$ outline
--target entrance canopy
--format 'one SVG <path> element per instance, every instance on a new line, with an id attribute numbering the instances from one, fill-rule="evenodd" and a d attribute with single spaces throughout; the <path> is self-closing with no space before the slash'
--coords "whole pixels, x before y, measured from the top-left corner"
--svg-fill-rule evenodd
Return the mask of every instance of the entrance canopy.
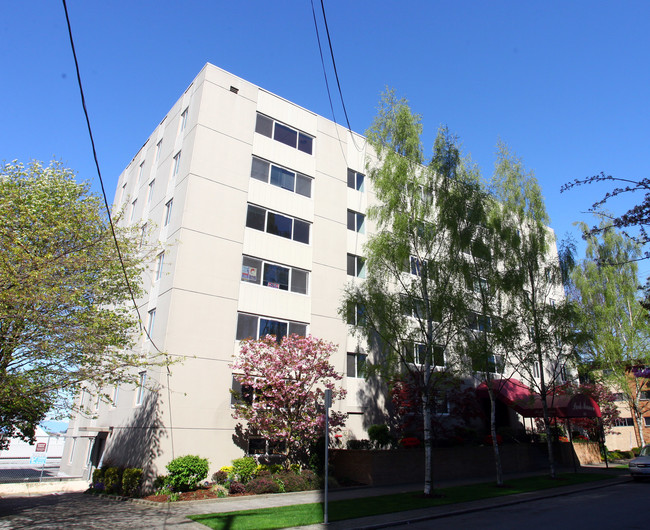
<path id="1" fill-rule="evenodd" d="M 543 417 L 542 399 L 536 395 L 525 385 L 516 379 L 496 379 L 490 382 L 492 389 L 498 399 L 524 417 Z M 548 396 L 546 400 L 549 416 L 560 418 L 574 418 L 601 417 L 600 407 L 594 399 L 584 394 L 577 394 L 573 396 L 564 395 L 558 396 Z M 477 395 L 481 398 L 489 398 L 487 384 L 483 383 L 477 387 Z"/>

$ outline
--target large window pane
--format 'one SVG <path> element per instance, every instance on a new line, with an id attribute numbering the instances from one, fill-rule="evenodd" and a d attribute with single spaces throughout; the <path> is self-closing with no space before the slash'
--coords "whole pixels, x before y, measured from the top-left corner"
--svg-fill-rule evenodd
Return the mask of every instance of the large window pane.
<path id="1" fill-rule="evenodd" d="M 348 168 L 347 173 L 347 186 L 350 188 L 355 189 L 356 187 L 356 172 L 353 170 Z"/>
<path id="2" fill-rule="evenodd" d="M 312 154 L 312 143 L 313 139 L 309 136 L 302 133 L 299 134 L 298 148 L 299 150 L 308 154 Z"/>
<path id="3" fill-rule="evenodd" d="M 312 179 L 306 176 L 301 174 L 296 174 L 296 187 L 295 192 L 306 197 L 311 197 L 311 187 Z"/>
<path id="4" fill-rule="evenodd" d="M 282 168 L 275 166 L 271 166 L 271 184 L 282 188 L 290 191 L 294 191 L 294 182 L 295 174 L 292 172 Z"/>
<path id="5" fill-rule="evenodd" d="M 276 288 L 283 290 L 288 290 L 289 276 L 289 269 L 281 266 L 265 263 L 264 266 L 264 272 L 263 285 L 266 286 Z"/>
<path id="6" fill-rule="evenodd" d="M 294 229 L 293 238 L 294 240 L 302 243 L 309 244 L 309 230 L 310 226 L 309 223 L 295 219 L 294 224 Z"/>
<path id="7" fill-rule="evenodd" d="M 308 272 L 303 270 L 297 269 L 292 269 L 291 287 L 291 291 L 302 294 L 307 294 Z"/>
<path id="8" fill-rule="evenodd" d="M 289 325 L 289 330 L 290 334 L 296 334 L 300 336 L 306 336 L 307 330 L 307 325 L 294 322 L 290 322 Z"/>
<path id="9" fill-rule="evenodd" d="M 347 226 L 348 230 L 355 231 L 356 231 L 356 214 L 355 212 L 351 210 L 347 210 Z"/>
<path id="10" fill-rule="evenodd" d="M 249 338 L 257 338 L 257 327 L 258 317 L 256 316 L 244 314 L 239 314 L 238 319 L 236 337 L 237 340 L 243 340 Z"/>
<path id="11" fill-rule="evenodd" d="M 272 136 L 273 120 L 258 113 L 257 118 L 255 131 L 258 133 L 271 138 Z"/>
<path id="12" fill-rule="evenodd" d="M 267 232 L 287 238 L 291 239 L 292 227 L 292 219 L 269 211 L 268 216 Z"/>
<path id="13" fill-rule="evenodd" d="M 251 177 L 264 182 L 268 182 L 269 163 L 263 160 L 257 158 L 253 158 L 252 163 Z"/>
<path id="14" fill-rule="evenodd" d="M 247 215 L 246 226 L 252 228 L 259 230 L 264 230 L 264 224 L 266 212 L 264 209 L 251 205 L 249 205 Z"/>
<path id="15" fill-rule="evenodd" d="M 275 124 L 274 139 L 278 141 L 287 145 L 295 148 L 297 144 L 297 131 L 276 122 Z"/>
<path id="16" fill-rule="evenodd" d="M 283 337 L 287 335 L 287 322 L 280 322 L 268 319 L 260 318 L 260 328 L 259 337 L 263 337 L 266 335 L 275 335 L 277 341 L 280 342 Z"/>
<path id="17" fill-rule="evenodd" d="M 260 285 L 261 267 L 261 260 L 250 258 L 245 256 L 243 259 L 242 269 L 241 280 L 244 281 Z"/>

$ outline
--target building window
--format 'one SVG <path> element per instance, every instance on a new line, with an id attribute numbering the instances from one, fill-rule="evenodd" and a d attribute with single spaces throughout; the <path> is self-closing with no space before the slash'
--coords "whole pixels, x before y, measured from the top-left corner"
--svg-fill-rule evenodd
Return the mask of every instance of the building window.
<path id="1" fill-rule="evenodd" d="M 404 345 L 404 357 L 406 362 L 424 366 L 426 359 L 426 345 L 422 343 L 413 343 Z M 430 365 L 436 367 L 443 367 L 445 364 L 444 347 L 437 345 L 433 345 L 432 352 L 433 359 L 431 360 Z"/>
<path id="2" fill-rule="evenodd" d="M 502 355 L 489 355 L 487 361 L 488 368 L 489 372 L 499 374 L 504 374 L 504 359 Z"/>
<path id="3" fill-rule="evenodd" d="M 165 226 L 169 225 L 171 218 L 173 202 L 173 199 L 170 199 L 165 205 L 165 210 L 163 226 Z"/>
<path id="4" fill-rule="evenodd" d="M 347 226 L 348 230 L 354 231 L 360 233 L 365 233 L 365 215 L 361 213 L 347 209 Z"/>
<path id="5" fill-rule="evenodd" d="M 489 285 L 487 279 L 480 277 L 474 277 L 472 280 L 472 290 L 476 293 L 489 293 Z"/>
<path id="6" fill-rule="evenodd" d="M 307 324 L 297 322 L 280 320 L 273 319 L 261 316 L 243 313 L 239 313 L 237 327 L 236 340 L 241 340 L 253 338 L 255 339 L 263 337 L 266 335 L 275 335 L 277 342 L 281 341 L 284 336 L 294 334 L 301 336 L 306 336 L 307 332 Z"/>
<path id="7" fill-rule="evenodd" d="M 310 223 L 274 212 L 255 206 L 249 204 L 247 213 L 246 226 L 258 230 L 303 243 L 309 244 L 309 239 Z"/>
<path id="8" fill-rule="evenodd" d="M 646 427 L 650 427 L 650 416 L 647 416 L 643 418 L 644 422 L 644 426 Z"/>
<path id="9" fill-rule="evenodd" d="M 533 376 L 534 378 L 539 379 L 540 377 L 540 366 L 539 362 L 535 361 L 532 366 Z"/>
<path id="10" fill-rule="evenodd" d="M 650 400 L 650 391 L 649 391 L 645 390 L 647 391 L 640 391 L 640 400 Z"/>
<path id="11" fill-rule="evenodd" d="M 130 220 L 131 222 L 134 221 L 136 212 L 137 202 L 137 198 L 133 200 L 131 204 L 131 211 Z"/>
<path id="12" fill-rule="evenodd" d="M 282 290 L 289 291 L 301 294 L 307 294 L 308 284 L 309 272 L 301 269 L 284 266 L 264 261 L 260 259 L 244 256 L 242 266 L 241 280 L 247 282 Z"/>
<path id="13" fill-rule="evenodd" d="M 145 162 L 143 160 L 139 166 L 138 179 L 138 183 L 140 183 L 144 174 L 144 166 Z"/>
<path id="14" fill-rule="evenodd" d="M 614 426 L 617 427 L 632 427 L 634 426 L 633 419 L 630 417 L 623 418 L 619 417 L 614 420 Z"/>
<path id="15" fill-rule="evenodd" d="M 366 276 L 365 260 L 363 257 L 351 254 L 347 254 L 347 274 L 350 276 L 354 276 L 360 278 L 365 278 Z"/>
<path id="16" fill-rule="evenodd" d="M 154 281 L 158 281 L 162 277 L 164 262 L 164 257 L 165 253 L 164 251 L 159 254 L 158 254 L 156 262 L 156 268 L 155 272 Z"/>
<path id="17" fill-rule="evenodd" d="M 283 441 L 275 441 L 260 437 L 250 437 L 248 441 L 248 455 L 280 455 L 286 453 L 286 443 Z"/>
<path id="18" fill-rule="evenodd" d="M 421 276 L 423 268 L 427 266 L 427 261 L 419 258 L 415 256 L 410 256 L 410 274 L 417 276 Z"/>
<path id="19" fill-rule="evenodd" d="M 149 311 L 148 310 L 148 315 L 147 334 L 150 341 L 154 330 L 156 312 L 155 308 Z"/>
<path id="20" fill-rule="evenodd" d="M 313 137 L 274 120 L 264 115 L 258 113 L 257 118 L 255 132 L 273 139 L 308 154 L 312 154 L 313 148 Z"/>
<path id="21" fill-rule="evenodd" d="M 173 167 L 172 176 L 176 176 L 178 173 L 180 168 L 181 152 L 180 150 L 173 158 Z"/>
<path id="22" fill-rule="evenodd" d="M 147 375 L 145 371 L 139 373 L 139 383 L 136 394 L 136 398 L 135 405 L 138 406 L 142 404 L 143 400 L 146 381 Z"/>
<path id="23" fill-rule="evenodd" d="M 141 228 L 140 239 L 140 247 L 141 247 L 145 244 L 146 240 L 148 224 L 144 223 Z"/>
<path id="24" fill-rule="evenodd" d="M 162 147 L 162 143 L 163 139 L 159 140 L 156 146 L 156 151 L 155 160 L 157 163 L 160 159 Z"/>
<path id="25" fill-rule="evenodd" d="M 347 377 L 356 378 L 364 378 L 366 374 L 367 355 L 363 353 L 356 352 L 347 352 Z"/>
<path id="26" fill-rule="evenodd" d="M 474 312 L 470 312 L 468 319 L 468 328 L 475 331 L 486 332 L 491 332 L 492 328 L 492 320 L 489 316 L 481 315 Z"/>
<path id="27" fill-rule="evenodd" d="M 251 178 L 259 180 L 306 197 L 311 197 L 312 179 L 305 175 L 281 167 L 253 156 L 251 174 Z"/>
<path id="28" fill-rule="evenodd" d="M 347 186 L 352 189 L 355 189 L 359 191 L 364 191 L 364 174 L 361 173 L 348 168 L 347 173 Z"/>
<path id="29" fill-rule="evenodd" d="M 153 196 L 155 185 L 155 179 L 150 182 L 148 186 L 147 203 L 149 205 L 151 205 L 151 203 Z"/>
<path id="30" fill-rule="evenodd" d="M 183 132 L 185 129 L 187 124 L 188 112 L 188 108 L 187 108 L 182 112 L 181 117 L 180 128 L 180 132 Z"/>
<path id="31" fill-rule="evenodd" d="M 365 317 L 365 306 L 362 304 L 353 302 L 349 302 L 347 306 L 346 317 L 346 321 L 348 325 L 357 326 L 364 326 L 366 322 Z"/>

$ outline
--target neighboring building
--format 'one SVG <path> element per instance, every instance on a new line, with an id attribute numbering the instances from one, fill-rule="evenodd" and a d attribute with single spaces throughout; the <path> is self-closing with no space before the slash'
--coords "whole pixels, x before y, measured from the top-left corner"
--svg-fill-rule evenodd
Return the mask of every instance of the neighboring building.
<path id="1" fill-rule="evenodd" d="M 630 396 L 615 389 L 616 404 L 620 415 L 616 422 L 616 426 L 606 436 L 606 445 L 611 450 L 628 450 L 650 443 L 650 379 L 642 377 L 636 379 L 632 372 L 628 372 Z M 629 397 L 635 402 L 639 418 L 633 411 Z"/>
<path id="2" fill-rule="evenodd" d="M 149 467 L 150 473 L 164 473 L 164 466 L 174 457 L 194 453 L 209 459 L 213 471 L 248 452 L 258 452 L 265 444 L 244 438 L 231 414 L 232 358 L 239 350 L 239 339 L 267 334 L 308 333 L 340 345 L 332 363 L 346 378 L 342 379 L 348 396 L 333 407 L 349 414 L 346 437 L 365 438 L 367 427 L 376 422 L 384 409 L 382 392 L 363 380 L 364 351 L 338 314 L 343 288 L 349 281 L 364 281 L 363 246 L 374 227 L 364 214 L 375 201 L 373 190 L 364 175 L 367 159 L 372 156 L 363 137 L 301 107 L 214 66 L 207 64 L 138 152 L 119 178 L 113 212 L 124 211 L 120 222 L 142 227 L 143 244 L 163 246 L 152 262 L 144 284 L 146 296 L 138 302 L 148 331 L 156 346 L 184 362 L 141 372 L 138 388 L 122 385 L 110 390 L 111 403 L 89 403 L 85 392 L 79 398 L 86 407 L 97 411 L 96 420 L 77 416 L 70 423 L 62 470 L 72 475 L 101 462 Z M 140 339 L 143 354 L 155 350 L 149 340 Z M 157 394 L 146 389 L 154 385 L 161 389 Z"/>

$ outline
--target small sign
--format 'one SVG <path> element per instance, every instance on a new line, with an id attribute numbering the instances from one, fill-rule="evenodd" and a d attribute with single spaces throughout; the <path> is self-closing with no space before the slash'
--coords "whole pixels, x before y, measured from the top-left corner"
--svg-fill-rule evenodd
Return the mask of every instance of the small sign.
<path id="1" fill-rule="evenodd" d="M 47 457 L 44 455 L 33 454 L 30 459 L 30 464 L 33 465 L 43 465 L 46 463 Z"/>
<path id="2" fill-rule="evenodd" d="M 36 444 L 36 448 L 35 451 L 38 452 L 45 452 L 46 450 L 46 443 L 44 442 L 39 442 Z"/>
<path id="3" fill-rule="evenodd" d="M 280 287 L 279 283 L 273 282 L 268 282 L 266 286 L 274 288 L 279 289 Z"/>
<path id="4" fill-rule="evenodd" d="M 257 267 L 242 266 L 242 280 L 257 283 Z"/>

